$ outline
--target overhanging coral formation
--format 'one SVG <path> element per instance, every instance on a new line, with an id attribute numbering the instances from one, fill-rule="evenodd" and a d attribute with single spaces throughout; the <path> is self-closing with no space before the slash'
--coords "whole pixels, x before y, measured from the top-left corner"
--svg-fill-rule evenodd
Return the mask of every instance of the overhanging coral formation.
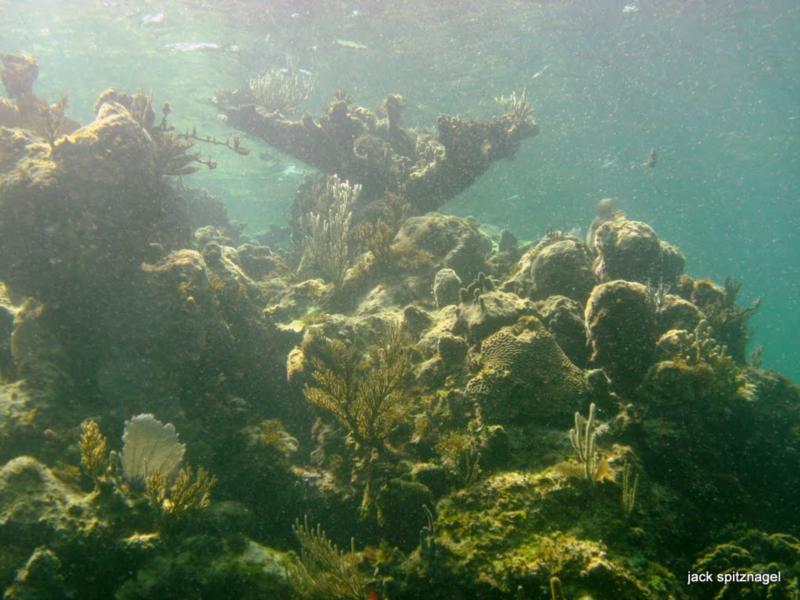
<path id="1" fill-rule="evenodd" d="M 0 78 L 6 90 L 8 97 L 0 97 L 0 127 L 22 128 L 34 132 L 51 143 L 58 137 L 72 132 L 78 127 L 77 123 L 65 115 L 68 100 L 64 96 L 57 102 L 50 104 L 33 93 L 33 86 L 39 74 L 38 64 L 32 56 L 20 56 L 0 53 Z"/>
<path id="2" fill-rule="evenodd" d="M 450 116 L 439 116 L 435 131 L 406 129 L 402 120 L 404 100 L 395 94 L 387 97 L 379 114 L 353 104 L 346 98 L 334 99 L 317 121 L 307 114 L 298 120 L 289 119 L 279 112 L 263 110 L 250 90 L 220 94 L 216 99 L 217 106 L 225 113 L 233 126 L 260 137 L 278 149 L 291 155 L 322 171 L 362 185 L 365 190 L 361 201 L 366 204 L 378 199 L 387 191 L 402 192 L 417 213 L 434 210 L 465 189 L 496 160 L 513 157 L 523 140 L 538 133 L 538 128 L 529 111 L 511 110 L 486 122 L 472 121 Z"/>

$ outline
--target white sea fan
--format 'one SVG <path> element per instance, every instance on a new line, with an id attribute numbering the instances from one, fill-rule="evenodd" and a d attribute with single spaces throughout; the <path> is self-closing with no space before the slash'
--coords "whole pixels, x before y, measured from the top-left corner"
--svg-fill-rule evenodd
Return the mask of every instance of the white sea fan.
<path id="1" fill-rule="evenodd" d="M 175 427 L 170 423 L 164 425 L 151 414 L 140 414 L 125 422 L 121 460 L 125 479 L 132 484 L 143 484 L 151 474 L 160 473 L 172 479 L 178 471 L 185 452 L 185 445 L 179 441 Z"/>

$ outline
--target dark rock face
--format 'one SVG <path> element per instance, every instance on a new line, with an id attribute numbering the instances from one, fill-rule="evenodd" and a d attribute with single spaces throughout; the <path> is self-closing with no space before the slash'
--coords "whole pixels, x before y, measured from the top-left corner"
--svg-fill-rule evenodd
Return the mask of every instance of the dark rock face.
<path id="1" fill-rule="evenodd" d="M 574 300 L 563 296 L 554 295 L 536 304 L 537 315 L 546 326 L 570 360 L 578 366 L 585 369 L 588 365 L 589 353 L 586 330 L 584 323 L 583 306 Z"/>
<path id="2" fill-rule="evenodd" d="M 661 283 L 668 286 L 674 286 L 685 265 L 685 257 L 677 248 L 659 240 L 654 230 L 645 223 L 619 218 L 604 222 L 596 231 L 594 237 L 598 254 L 594 266 L 595 273 L 601 281 L 609 281 L 617 279 L 645 283 L 650 282 L 654 285 Z"/>
<path id="3" fill-rule="evenodd" d="M 438 271 L 435 277 L 433 287 L 433 293 L 437 308 L 441 308 L 445 306 L 458 303 L 459 299 L 459 294 L 462 284 L 461 279 L 453 269 L 446 268 Z"/>
<path id="4" fill-rule="evenodd" d="M 586 246 L 583 242 L 573 239 L 562 239 L 546 246 L 538 252 L 531 266 L 534 298 L 542 298 L 554 295 L 561 295 L 580 302 L 585 301 L 597 281 L 592 271 L 592 258 Z"/>
<path id="5" fill-rule="evenodd" d="M 619 280 L 597 285 L 588 300 L 585 311 L 585 319 L 592 351 L 591 362 L 607 371 L 614 386 L 622 390 L 632 390 L 639 382 L 652 361 L 657 333 L 655 307 L 648 301 L 647 288 L 640 283 Z"/>
<path id="6" fill-rule="evenodd" d="M 460 316 L 459 328 L 467 332 L 468 339 L 477 342 L 504 326 L 514 324 L 521 316 L 533 314 L 534 310 L 533 303 L 526 299 L 522 299 L 510 293 L 495 290 L 476 295 L 475 300 L 465 305 Z"/>

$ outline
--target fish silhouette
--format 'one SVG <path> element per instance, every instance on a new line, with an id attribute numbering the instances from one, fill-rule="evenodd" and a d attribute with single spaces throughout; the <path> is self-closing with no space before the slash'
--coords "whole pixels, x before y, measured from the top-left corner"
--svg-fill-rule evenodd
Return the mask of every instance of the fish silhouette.
<path id="1" fill-rule="evenodd" d="M 642 164 L 642 166 L 648 168 L 652 168 L 656 166 L 657 159 L 656 154 L 656 150 L 653 146 L 649 152 L 645 160 Z"/>

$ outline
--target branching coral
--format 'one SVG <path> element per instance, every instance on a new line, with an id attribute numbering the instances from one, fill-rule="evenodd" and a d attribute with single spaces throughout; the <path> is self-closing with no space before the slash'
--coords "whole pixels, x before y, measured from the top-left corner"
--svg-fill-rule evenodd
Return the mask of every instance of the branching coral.
<path id="1" fill-rule="evenodd" d="M 195 473 L 190 466 L 181 469 L 175 479 L 174 483 L 170 486 L 168 477 L 160 472 L 155 472 L 147 478 L 145 492 L 151 506 L 160 513 L 161 517 L 166 517 L 178 520 L 198 510 L 208 507 L 211 499 L 211 493 L 217 481 L 216 477 L 211 475 L 202 466 Z"/>
<path id="2" fill-rule="evenodd" d="M 248 83 L 250 91 L 257 105 L 270 113 L 276 112 L 285 115 L 295 112 L 298 106 L 309 97 L 313 89 L 314 81 L 313 76 L 308 72 L 298 68 L 296 61 L 290 59 L 286 68 L 273 68 L 258 76 L 250 79 Z"/>
<path id="3" fill-rule="evenodd" d="M 50 105 L 45 105 L 41 110 L 43 133 L 52 150 L 55 143 L 65 132 L 65 113 L 68 103 L 67 96 L 62 96 L 60 100 Z"/>
<path id="4" fill-rule="evenodd" d="M 104 476 L 108 468 L 108 447 L 107 440 L 100 429 L 96 421 L 92 420 L 87 420 L 81 425 L 82 432 L 80 443 L 81 464 L 86 471 L 92 478 L 96 482 Z"/>
<path id="5" fill-rule="evenodd" d="M 699 373 L 706 371 L 712 378 L 710 391 L 714 392 L 719 398 L 730 398 L 736 396 L 746 400 L 754 399 L 756 392 L 755 386 L 747 380 L 744 374 L 731 357 L 725 346 L 714 340 L 712 326 L 706 319 L 700 321 L 693 332 L 682 335 L 678 341 L 678 348 L 673 360 L 677 366 L 693 369 Z"/>
<path id="6" fill-rule="evenodd" d="M 639 473 L 634 471 L 634 469 L 629 461 L 624 462 L 621 485 L 621 502 L 624 514 L 628 516 L 632 514 L 636 502 L 639 479 Z"/>
<path id="7" fill-rule="evenodd" d="M 292 528 L 301 548 L 300 561 L 291 572 L 294 586 L 304 598 L 325 598 L 333 600 L 363 600 L 367 585 L 367 579 L 357 568 L 357 556 L 351 538 L 351 552 L 347 553 L 339 549 L 326 535 L 319 524 L 310 528 L 307 515 L 302 522 L 296 520 Z"/>
<path id="8" fill-rule="evenodd" d="M 403 418 L 406 401 L 404 393 L 404 383 L 411 369 L 410 357 L 404 336 L 398 326 L 390 326 L 381 344 L 368 347 L 367 357 L 361 358 L 355 349 L 338 340 L 326 340 L 327 361 L 312 359 L 314 385 L 306 385 L 304 389 L 305 397 L 310 403 L 327 411 L 344 427 L 361 448 L 384 452 L 386 438 Z"/>
<path id="9" fill-rule="evenodd" d="M 748 333 L 748 320 L 756 313 L 762 301 L 758 298 L 745 308 L 738 307 L 736 303 L 741 287 L 741 282 L 726 277 L 724 284 L 724 293 L 720 301 L 703 307 L 713 328 L 721 342 L 725 344 L 733 360 L 741 365 L 745 360 Z"/>
<path id="10" fill-rule="evenodd" d="M 610 477 L 610 469 L 607 462 L 596 449 L 597 425 L 595 420 L 596 414 L 596 403 L 590 403 L 588 418 L 582 416 L 579 412 L 575 412 L 575 427 L 569 433 L 571 444 L 583 468 L 584 478 L 593 483 L 597 482 Z"/>
<path id="11" fill-rule="evenodd" d="M 532 117 L 533 111 L 527 95 L 527 91 L 524 87 L 521 92 L 514 91 L 508 96 L 495 97 L 494 100 L 504 108 L 507 115 L 511 116 L 514 121 L 520 124 L 532 123 Z"/>
<path id="12" fill-rule="evenodd" d="M 380 263 L 385 263 L 391 255 L 392 244 L 403 222 L 410 216 L 411 208 L 409 204 L 405 202 L 402 196 L 388 192 L 382 215 L 376 221 L 362 223 L 356 227 L 354 233 L 356 240 L 372 253 L 375 260 Z"/>
<path id="13" fill-rule="evenodd" d="M 440 438 L 436 444 L 436 450 L 444 463 L 454 473 L 461 484 L 467 486 L 478 480 L 481 474 L 480 461 L 480 452 L 478 444 L 474 436 L 459 432 L 449 432 Z"/>
<path id="14" fill-rule="evenodd" d="M 131 115 L 148 133 L 155 143 L 156 151 L 156 166 L 159 174 L 167 176 L 179 176 L 195 173 L 201 164 L 210 169 L 216 168 L 216 162 L 210 159 L 203 159 L 199 153 L 191 151 L 196 141 L 223 146 L 240 155 L 247 155 L 250 151 L 242 145 L 238 134 L 226 140 L 220 140 L 213 137 L 199 135 L 195 129 L 180 134 L 166 121 L 173 110 L 167 102 L 162 106 L 162 118 L 157 124 L 152 95 L 148 95 L 138 92 L 132 95 L 107 89 L 98 99 L 95 107 L 96 111 L 104 102 L 112 101 L 120 103 L 129 111 Z"/>
<path id="15" fill-rule="evenodd" d="M 343 181 L 335 175 L 329 177 L 324 191 L 317 200 L 317 210 L 305 214 L 304 225 L 303 254 L 298 271 L 301 273 L 319 275 L 339 288 L 342 283 L 349 265 L 351 249 L 351 231 L 352 209 L 361 190 L 361 185 L 352 185 L 347 181 Z"/>
<path id="16" fill-rule="evenodd" d="M 437 120 L 435 132 L 412 130 L 403 127 L 402 114 L 405 101 L 398 95 L 388 95 L 381 111 L 386 115 L 383 119 L 375 112 L 354 104 L 341 92 L 317 120 L 306 114 L 300 119 L 290 119 L 275 111 L 266 111 L 253 103 L 253 89 L 216 96 L 215 102 L 228 117 L 230 124 L 260 137 L 277 148 L 328 174 L 334 173 L 365 186 L 362 203 L 366 206 L 381 200 L 387 190 L 404 195 L 416 214 L 434 210 L 465 189 L 496 160 L 513 157 L 524 139 L 537 134 L 538 129 L 532 117 L 526 93 L 515 94 L 509 101 L 506 112 L 484 123 L 443 115 Z M 301 218 L 308 208 L 301 206 L 295 210 L 295 219 Z"/>

